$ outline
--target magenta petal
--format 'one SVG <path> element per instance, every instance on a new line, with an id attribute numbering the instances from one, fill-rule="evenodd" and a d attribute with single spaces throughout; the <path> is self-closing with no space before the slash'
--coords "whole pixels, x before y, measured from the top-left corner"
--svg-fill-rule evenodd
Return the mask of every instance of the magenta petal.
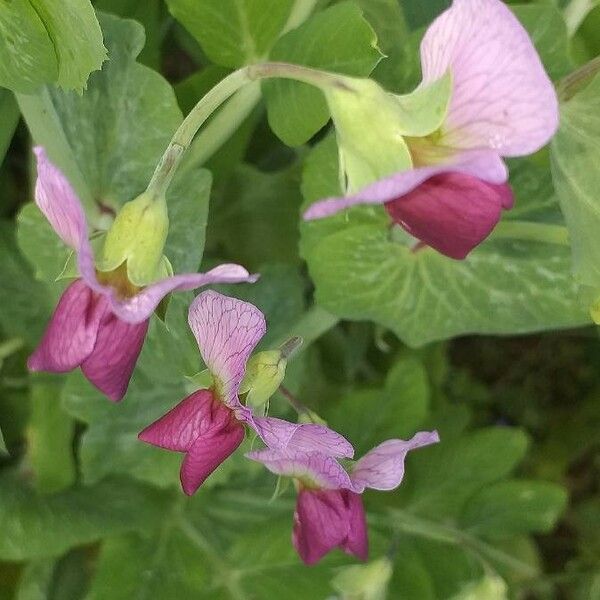
<path id="1" fill-rule="evenodd" d="M 452 75 L 453 89 L 448 115 L 443 128 L 442 144 L 460 148 L 490 147 L 504 156 L 518 156 L 532 153 L 548 142 L 558 127 L 558 104 L 554 87 L 545 72 L 543 66 L 528 34 L 507 6 L 499 0 L 454 0 L 452 6 L 438 17 L 427 30 L 421 45 L 421 57 L 424 85 L 441 78 L 449 69 Z"/>
<path id="2" fill-rule="evenodd" d="M 354 448 L 343 436 L 323 425 L 307 423 L 299 424 L 272 417 L 254 417 L 250 423 L 267 446 L 272 449 L 302 452 L 317 452 L 334 457 L 352 458 L 354 454 Z"/>
<path id="3" fill-rule="evenodd" d="M 445 173 L 431 178 L 409 193 L 385 204 L 385 208 L 392 219 L 403 227 L 412 235 L 443 254 L 455 259 L 462 259 L 489 235 L 500 218 L 503 207 L 512 203 L 508 199 L 513 197 L 507 184 L 493 185 L 468 175 L 456 173 Z"/>
<path id="4" fill-rule="evenodd" d="M 68 245 L 77 250 L 83 239 L 87 240 L 87 225 L 83 209 L 78 198 L 67 179 L 57 167 L 50 162 L 43 147 L 38 146 L 33 149 L 37 159 L 37 177 L 35 189 L 35 202 L 61 239 Z"/>
<path id="5" fill-rule="evenodd" d="M 113 401 L 120 401 L 126 392 L 131 376 L 141 350 L 148 327 L 148 321 L 133 325 L 122 321 L 108 310 L 99 326 L 96 343 L 90 356 L 81 364 L 81 368 L 88 380 Z"/>
<path id="6" fill-rule="evenodd" d="M 342 493 L 346 504 L 348 517 L 348 530 L 347 537 L 342 547 L 349 554 L 351 554 L 364 561 L 368 559 L 368 536 L 366 520 L 362 497 L 357 493 L 347 490 L 343 490 Z"/>
<path id="7" fill-rule="evenodd" d="M 173 451 L 184 452 L 188 451 L 196 439 L 214 426 L 215 419 L 223 423 L 228 421 L 230 411 L 224 407 L 226 414 L 220 414 L 218 401 L 214 400 L 211 390 L 202 389 L 192 393 L 162 417 L 144 429 L 138 436 L 140 440 L 159 447 Z"/>
<path id="8" fill-rule="evenodd" d="M 244 428 L 239 422 L 232 420 L 228 426 L 222 429 L 214 429 L 199 437 L 193 444 L 187 453 L 182 464 L 180 474 L 183 491 L 188 495 L 192 495 L 212 472 L 228 457 L 234 452 L 244 439 Z"/>
<path id="9" fill-rule="evenodd" d="M 456 154 L 451 160 L 439 165 L 421 167 L 397 173 L 374 183 L 351 195 L 337 198 L 329 198 L 314 203 L 304 214 L 304 220 L 320 219 L 334 214 L 352 206 L 362 204 L 382 204 L 411 192 L 427 180 L 437 175 L 449 172 L 456 172 L 474 176 L 489 183 L 496 184 L 504 183 L 508 178 L 508 172 L 505 165 L 497 153 L 486 151 L 468 151 Z"/>
<path id="10" fill-rule="evenodd" d="M 247 360 L 266 331 L 266 325 L 263 313 L 252 304 L 211 291 L 207 291 L 198 295 L 190 306 L 188 319 L 189 325 L 196 339 L 203 359 L 215 381 L 215 391 L 226 404 L 233 408 L 239 407 L 237 393 L 245 372 Z"/>
<path id="11" fill-rule="evenodd" d="M 439 437 L 436 431 L 430 432 L 420 432 L 407 441 L 396 439 L 386 441 L 371 450 L 354 465 L 351 475 L 351 479 L 354 486 L 354 491 L 361 493 L 367 487 L 379 490 L 391 490 L 400 485 L 404 475 L 404 460 L 409 451 L 439 442 Z"/>
<path id="12" fill-rule="evenodd" d="M 294 545 L 303 562 L 309 565 L 315 564 L 332 549 L 343 546 L 347 540 L 350 521 L 347 506 L 343 494 L 340 490 L 316 490 L 303 488 L 299 491 L 294 518 L 294 523 L 292 539 Z"/>
<path id="13" fill-rule="evenodd" d="M 66 372 L 78 367 L 92 352 L 96 343 L 99 328 L 101 321 L 108 309 L 106 301 L 94 293 L 80 278 L 67 287 L 60 299 L 40 344 L 28 360 L 28 368 L 33 371 Z"/>

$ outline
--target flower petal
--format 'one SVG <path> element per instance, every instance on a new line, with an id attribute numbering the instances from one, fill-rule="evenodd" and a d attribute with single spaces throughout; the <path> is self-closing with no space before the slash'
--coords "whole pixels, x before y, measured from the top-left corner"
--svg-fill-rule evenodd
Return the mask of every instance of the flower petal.
<path id="1" fill-rule="evenodd" d="M 294 515 L 294 523 L 292 539 L 294 545 L 303 562 L 309 565 L 315 564 L 332 549 L 343 545 L 347 538 L 349 526 L 349 516 L 346 503 L 340 490 L 322 490 L 300 489 Z"/>
<path id="2" fill-rule="evenodd" d="M 89 381 L 113 401 L 120 401 L 125 394 L 143 344 L 148 328 L 148 321 L 133 325 L 121 320 L 108 310 L 99 326 L 96 343 L 91 354 L 81 365 L 82 371 Z"/>
<path id="3" fill-rule="evenodd" d="M 84 211 L 79 199 L 65 176 L 49 159 L 43 147 L 37 145 L 33 150 L 37 158 L 37 179 L 35 189 L 35 202 L 64 243 L 77 250 L 83 239 L 87 240 L 87 224 Z"/>
<path id="4" fill-rule="evenodd" d="M 101 321 L 108 309 L 108 305 L 102 297 L 95 294 L 82 280 L 77 279 L 67 287 L 60 299 L 40 344 L 28 360 L 28 368 L 33 371 L 66 372 L 78 367 L 92 352 L 95 346 Z"/>
<path id="5" fill-rule="evenodd" d="M 183 491 L 188 495 L 192 495 L 215 469 L 228 457 L 234 452 L 244 439 L 244 427 L 238 422 L 232 419 L 226 428 L 215 428 L 200 436 L 193 444 L 187 453 L 182 464 L 180 475 Z"/>
<path id="6" fill-rule="evenodd" d="M 344 469 L 333 457 L 315 452 L 309 453 L 289 451 L 281 451 L 269 449 L 248 452 L 245 456 L 250 459 L 261 463 L 270 471 L 275 474 L 298 479 L 310 486 L 322 489 L 339 489 L 343 488 L 352 489 L 353 485 L 348 474 Z"/>
<path id="7" fill-rule="evenodd" d="M 229 420 L 231 411 L 219 402 L 215 400 L 213 394 L 210 390 L 202 389 L 191 394 L 178 404 L 162 417 L 147 427 L 138 435 L 139 439 L 147 443 L 169 450 L 181 452 L 188 451 L 197 439 L 215 426 L 217 420 L 217 428 Z"/>
<path id="8" fill-rule="evenodd" d="M 354 486 L 354 491 L 360 493 L 367 487 L 379 490 L 391 490 L 400 485 L 404 475 L 404 461 L 407 453 L 411 450 L 439 442 L 439 437 L 436 431 L 430 432 L 420 432 L 416 434 L 408 441 L 397 439 L 387 440 L 371 450 L 354 465 L 351 474 L 351 479 Z"/>
<path id="9" fill-rule="evenodd" d="M 408 171 L 399 172 L 364 188 L 358 192 L 345 197 L 330 198 L 316 202 L 304 213 L 304 220 L 320 219 L 334 214 L 352 206 L 360 204 L 381 204 L 397 198 L 412 191 L 425 181 L 436 175 L 449 172 L 456 172 L 471 175 L 489 183 L 496 184 L 504 183 L 508 178 L 508 172 L 503 162 L 496 153 L 488 151 L 465 151 L 452 156 L 445 162 L 441 164 L 416 168 Z"/>
<path id="10" fill-rule="evenodd" d="M 253 427 L 266 445 L 273 450 L 284 450 L 300 452 L 318 452 L 329 456 L 341 458 L 352 458 L 354 454 L 354 447 L 341 435 L 325 426 L 311 423 L 292 423 L 281 419 L 270 417 L 255 417 L 248 424 Z"/>
<path id="11" fill-rule="evenodd" d="M 198 295 L 190 307 L 188 321 L 191 329 L 197 341 L 203 360 L 214 378 L 216 391 L 221 400 L 233 408 L 240 406 L 236 395 L 244 375 L 248 358 L 266 331 L 266 325 L 263 313 L 252 304 L 211 291 L 207 291 Z"/>
<path id="12" fill-rule="evenodd" d="M 364 561 L 368 559 L 368 536 L 366 520 L 362 497 L 357 493 L 347 490 L 343 490 L 342 493 L 347 509 L 348 519 L 348 530 L 347 537 L 342 546 L 345 552 L 351 554 Z"/>
<path id="13" fill-rule="evenodd" d="M 532 153 L 547 143 L 558 127 L 558 103 L 554 88 L 527 33 L 508 7 L 499 0 L 454 0 L 452 6 L 438 17 L 428 29 L 421 43 L 421 57 L 424 85 L 430 84 L 444 75 L 449 68 L 453 79 L 453 91 L 446 122 L 443 127 L 442 143 L 459 148 L 491 148 L 506 156 L 518 156 Z"/>
<path id="14" fill-rule="evenodd" d="M 508 185 L 495 185 L 489 184 L 469 175 L 457 173 L 445 173 L 430 178 L 412 191 L 384 205 L 392 220 L 403 227 L 412 235 L 445 255 L 455 259 L 462 259 L 489 235 L 499 220 L 504 207 L 512 205 L 512 194 Z"/>

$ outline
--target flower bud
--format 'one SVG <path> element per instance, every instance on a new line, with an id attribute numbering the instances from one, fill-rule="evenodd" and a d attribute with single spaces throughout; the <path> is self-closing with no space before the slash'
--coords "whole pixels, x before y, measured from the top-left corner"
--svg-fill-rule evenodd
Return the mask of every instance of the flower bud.
<path id="1" fill-rule="evenodd" d="M 157 198 L 152 194 L 145 192 L 132 201 L 126 203 L 120 210 L 106 236 L 101 257 L 97 266 L 100 271 L 113 271 L 125 262 L 127 266 L 127 275 L 131 282 L 138 286 L 144 286 L 156 280 L 162 265 L 163 251 L 168 231 L 169 223 L 165 198 Z"/>
<path id="2" fill-rule="evenodd" d="M 363 565 L 355 565 L 341 569 L 332 581 L 332 586 L 340 593 L 343 600 L 385 600 L 386 596 L 387 587 L 392 574 L 392 566 L 390 560 L 386 557 L 384 557 Z"/>
<path id="3" fill-rule="evenodd" d="M 400 96 L 387 92 L 373 80 L 345 78 L 344 83 L 327 87 L 324 91 L 336 130 L 340 156 L 340 163 L 347 181 L 347 193 L 352 193 L 376 181 L 412 167 L 411 153 L 403 136 L 426 136 L 437 130 L 441 125 L 447 112 L 451 89 L 451 78 L 449 73 L 431 85 L 419 87 L 412 94 Z"/>

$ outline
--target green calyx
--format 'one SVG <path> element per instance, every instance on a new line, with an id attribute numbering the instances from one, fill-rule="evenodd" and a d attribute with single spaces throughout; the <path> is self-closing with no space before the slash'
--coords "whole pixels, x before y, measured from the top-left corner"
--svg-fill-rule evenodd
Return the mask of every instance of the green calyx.
<path id="1" fill-rule="evenodd" d="M 333 588 L 341 594 L 343 598 L 360 598 L 366 600 L 384 600 L 387 595 L 387 589 L 393 570 L 391 562 L 386 556 L 363 565 L 354 565 L 340 569 L 332 581 Z"/>
<path id="2" fill-rule="evenodd" d="M 106 236 L 98 267 L 99 271 L 113 271 L 125 263 L 129 280 L 136 286 L 144 286 L 156 280 L 164 269 L 163 251 L 168 232 L 169 222 L 165 197 L 155 197 L 152 193 L 145 192 L 135 199 L 125 204 L 118 213 Z"/>
<path id="3" fill-rule="evenodd" d="M 323 89 L 329 106 L 336 131 L 340 155 L 340 164 L 347 182 L 347 192 L 352 193 L 380 179 L 411 168 L 414 162 L 404 136 L 419 137 L 429 135 L 439 129 L 446 116 L 451 95 L 452 77 L 448 74 L 428 86 L 420 87 L 410 94 L 401 97 L 388 92 L 372 80 L 346 78 L 343 85 L 333 85 Z"/>

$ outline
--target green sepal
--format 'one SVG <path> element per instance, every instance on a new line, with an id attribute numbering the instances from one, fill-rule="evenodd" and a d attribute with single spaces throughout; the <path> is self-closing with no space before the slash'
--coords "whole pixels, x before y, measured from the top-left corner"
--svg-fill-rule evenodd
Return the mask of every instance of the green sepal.
<path id="1" fill-rule="evenodd" d="M 280 350 L 261 351 L 252 356 L 247 363 L 245 376 L 241 384 L 239 393 L 242 394 L 246 393 L 246 404 L 255 408 L 263 406 L 276 391 L 279 387 L 285 376 L 287 361 Z"/>
<path id="2" fill-rule="evenodd" d="M 331 582 L 335 590 L 341 594 L 343 598 L 359 598 L 363 600 L 384 600 L 387 596 L 387 589 L 393 570 L 391 562 L 386 556 L 363 565 L 354 565 L 340 569 Z"/>
<path id="3" fill-rule="evenodd" d="M 102 254 L 98 263 L 98 270 L 107 272 L 115 270 L 126 261 L 128 278 L 135 286 L 143 286 L 153 282 L 159 277 L 163 256 L 163 252 L 168 232 L 169 224 L 166 202 L 162 197 L 157 198 L 152 194 L 145 192 L 134 200 L 126 203 L 118 213 L 106 236 Z"/>
<path id="4" fill-rule="evenodd" d="M 214 382 L 213 376 L 208 369 L 206 369 L 191 376 L 187 376 L 186 379 L 191 382 L 196 389 L 208 389 L 212 387 Z"/>

